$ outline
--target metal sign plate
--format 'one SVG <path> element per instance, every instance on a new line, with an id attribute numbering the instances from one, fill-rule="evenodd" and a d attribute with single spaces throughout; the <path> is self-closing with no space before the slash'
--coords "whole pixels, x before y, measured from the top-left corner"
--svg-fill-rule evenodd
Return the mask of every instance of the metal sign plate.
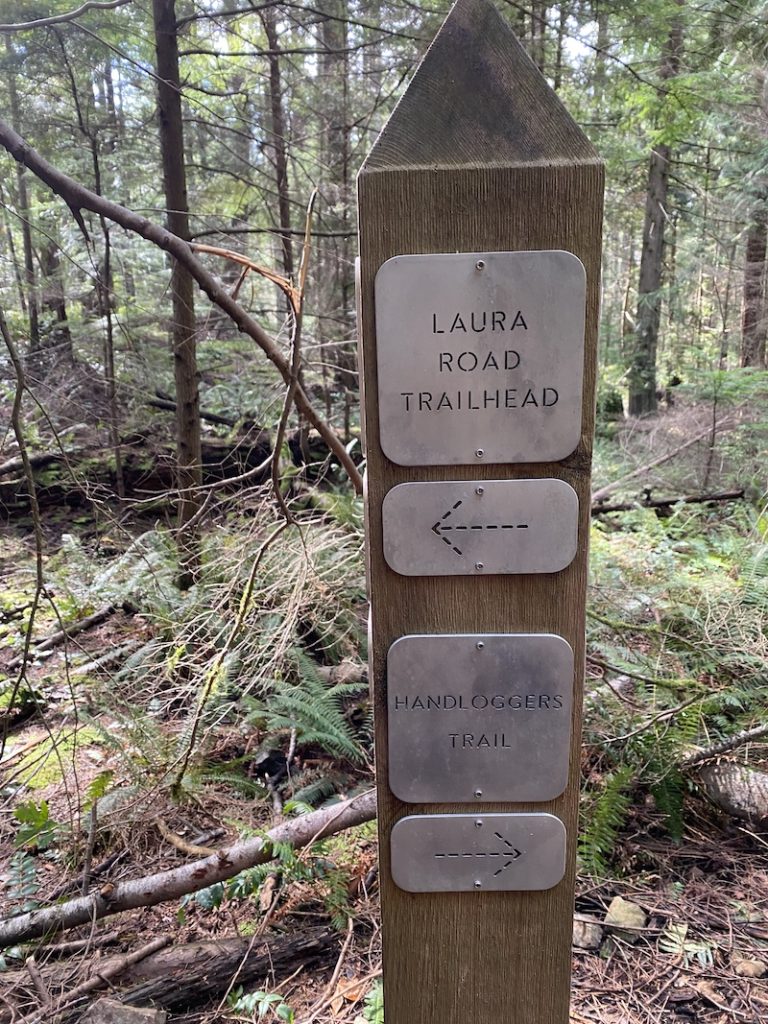
<path id="1" fill-rule="evenodd" d="M 401 889 L 411 892 L 476 891 L 532 891 L 549 889 L 561 882 L 565 869 L 566 832 L 563 823 L 553 815 L 537 813 L 533 814 L 455 814 L 421 815 L 402 818 L 393 826 L 391 834 L 391 868 L 394 881 Z"/>
<path id="2" fill-rule="evenodd" d="M 574 559 L 577 548 L 578 520 L 578 499 L 574 490 L 564 481 L 552 479 L 503 481 L 497 480 L 409 483 L 393 487 L 385 496 L 382 509 L 384 555 L 389 566 L 401 575 L 472 575 L 514 573 L 552 573 L 563 569 Z"/>
<path id="3" fill-rule="evenodd" d="M 390 460 L 401 465 L 540 462 L 562 460 L 576 448 L 581 433 L 586 281 L 584 266 L 574 254 L 561 251 L 403 255 L 391 258 L 378 269 L 375 285 L 378 385 L 381 449 Z"/>
<path id="4" fill-rule="evenodd" d="M 568 777 L 574 665 L 572 648 L 563 638 L 552 634 L 463 634 L 455 635 L 413 635 L 399 639 L 388 649 L 387 684 L 390 789 L 402 801 L 415 803 L 460 802 L 534 802 L 552 800 L 565 790 Z"/>

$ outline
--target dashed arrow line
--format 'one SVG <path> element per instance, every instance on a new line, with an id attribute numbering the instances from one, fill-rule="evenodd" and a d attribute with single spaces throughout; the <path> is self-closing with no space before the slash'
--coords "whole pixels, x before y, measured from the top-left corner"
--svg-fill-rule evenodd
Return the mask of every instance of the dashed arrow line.
<path id="1" fill-rule="evenodd" d="M 435 859 L 440 859 L 444 858 L 448 859 L 481 858 L 508 858 L 505 863 L 494 872 L 494 877 L 499 875 L 513 864 L 522 854 L 511 842 L 502 836 L 499 832 L 494 832 L 495 836 L 505 844 L 510 849 L 506 851 L 480 852 L 439 852 L 434 854 Z"/>
<path id="2" fill-rule="evenodd" d="M 463 554 L 462 550 L 458 547 L 458 542 L 445 535 L 450 532 L 471 531 L 528 529 L 530 525 L 526 523 L 508 524 L 449 524 L 444 522 L 463 504 L 463 500 L 459 500 L 432 526 L 431 530 L 459 556 Z"/>

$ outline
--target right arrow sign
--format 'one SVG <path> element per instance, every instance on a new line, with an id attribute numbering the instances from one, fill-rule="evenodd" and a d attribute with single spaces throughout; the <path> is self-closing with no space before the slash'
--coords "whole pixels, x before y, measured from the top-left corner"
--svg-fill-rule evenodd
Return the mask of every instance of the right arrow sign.
<path id="1" fill-rule="evenodd" d="M 550 889 L 562 879 L 565 865 L 565 828 L 559 819 L 547 813 L 413 815 L 400 819 L 393 827 L 391 837 L 392 872 L 396 885 L 409 892 L 472 891 L 529 891 Z"/>

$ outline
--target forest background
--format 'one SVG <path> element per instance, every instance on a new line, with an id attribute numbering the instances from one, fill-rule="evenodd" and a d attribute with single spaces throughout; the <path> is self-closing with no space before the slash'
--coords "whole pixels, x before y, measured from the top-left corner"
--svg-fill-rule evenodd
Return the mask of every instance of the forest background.
<path id="1" fill-rule="evenodd" d="M 0 925 L 9 988 L 0 1019 L 81 1013 L 92 992 L 77 987 L 110 943 L 136 949 L 136 929 L 158 933 L 172 949 L 140 948 L 147 973 L 128 990 L 182 1014 L 208 1005 L 209 1019 L 380 1020 L 371 722 L 367 693 L 359 406 L 354 285 L 356 172 L 450 4 L 347 0 L 230 3 L 118 0 L 82 5 L 5 0 L 0 27 L 0 330 L 2 593 L 0 600 L 0 846 L 8 918 Z M 766 754 L 768 551 L 766 547 L 766 255 L 768 235 L 768 9 L 762 0 L 656 0 L 522 4 L 504 0 L 498 8 L 607 164 L 584 769 L 580 915 L 601 928 L 597 954 L 579 961 L 586 995 L 598 982 L 616 992 L 589 1020 L 657 1020 L 628 978 L 661 962 L 686 973 L 659 991 L 706 1016 L 726 1004 L 758 1021 L 760 992 L 736 967 L 765 957 L 768 884 L 754 862 L 766 844 L 756 824 L 768 817 Z M 232 934 L 231 955 L 206 989 L 189 960 L 157 961 L 163 984 L 147 993 L 157 956 L 180 956 L 189 940 Z M 602 931 L 607 905 L 632 884 L 646 907 L 640 949 Z M 240 837 L 246 846 L 229 871 L 192 877 L 200 858 Z M 74 966 L 63 972 L 49 932 L 77 926 Z M 125 931 L 81 929 L 84 922 L 127 910 Z M 154 896 L 142 904 L 126 880 L 146 877 Z M 702 892 L 722 901 L 702 918 Z M 130 982 L 124 956 L 109 975 Z"/>

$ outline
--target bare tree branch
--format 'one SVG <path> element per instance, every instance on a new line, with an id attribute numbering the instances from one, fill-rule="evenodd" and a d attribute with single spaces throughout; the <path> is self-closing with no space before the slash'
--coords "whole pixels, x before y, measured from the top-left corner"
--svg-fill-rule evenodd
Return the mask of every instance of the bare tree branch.
<path id="1" fill-rule="evenodd" d="M 340 804 L 321 809 L 283 823 L 269 831 L 263 838 L 252 838 L 238 842 L 208 857 L 156 874 L 111 885 L 107 884 L 93 893 L 51 907 L 22 914 L 0 922 L 0 949 L 39 937 L 84 924 L 130 909 L 154 905 L 179 898 L 235 876 L 244 870 L 273 859 L 275 844 L 289 844 L 296 848 L 305 847 L 322 838 L 374 819 L 376 815 L 376 791 L 369 791 Z"/>
<path id="2" fill-rule="evenodd" d="M 69 12 L 21 23 L 0 24 L 0 33 L 14 33 L 73 21 L 90 10 L 112 10 L 128 4 L 133 0 L 106 0 L 106 2 L 98 2 L 98 0 L 88 0 L 78 8 Z"/>
<path id="3" fill-rule="evenodd" d="M 24 165 L 63 199 L 78 220 L 82 222 L 81 210 L 86 210 L 103 216 L 158 246 L 184 265 L 210 300 L 227 314 L 241 331 L 255 341 L 278 370 L 287 386 L 291 387 L 292 375 L 291 366 L 271 337 L 194 255 L 189 243 L 146 218 L 93 192 L 54 167 L 37 152 L 7 123 L 0 121 L 0 143 L 19 163 Z M 296 386 L 294 401 L 297 408 L 318 432 L 348 475 L 358 494 L 362 493 L 362 478 L 354 462 L 336 433 L 317 413 L 301 386 Z"/>

